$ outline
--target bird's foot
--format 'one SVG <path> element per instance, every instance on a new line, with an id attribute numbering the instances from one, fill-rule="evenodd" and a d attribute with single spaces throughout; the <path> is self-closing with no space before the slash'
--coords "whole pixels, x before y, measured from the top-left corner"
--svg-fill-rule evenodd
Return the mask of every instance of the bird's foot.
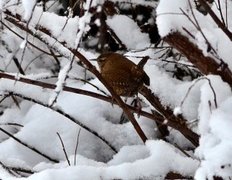
<path id="1" fill-rule="evenodd" d="M 136 108 L 138 119 L 140 117 L 141 109 L 142 111 L 142 106 L 141 101 L 137 95 L 136 98 L 132 101 L 131 105 L 135 107 Z"/>

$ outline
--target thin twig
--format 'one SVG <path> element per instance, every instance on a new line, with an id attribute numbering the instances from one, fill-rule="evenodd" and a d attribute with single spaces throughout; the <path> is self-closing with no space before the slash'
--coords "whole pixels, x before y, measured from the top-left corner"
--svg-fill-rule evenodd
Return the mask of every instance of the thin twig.
<path id="1" fill-rule="evenodd" d="M 188 153 L 183 150 L 177 143 L 176 143 L 173 145 L 179 150 L 187 157 L 191 157 Z"/>
<path id="2" fill-rule="evenodd" d="M 112 95 L 113 98 L 117 103 L 123 110 L 127 116 L 128 118 L 132 123 L 135 129 L 140 137 L 143 141 L 144 143 L 147 139 L 147 138 L 140 126 L 135 119 L 131 111 L 131 110 L 114 91 L 102 77 L 101 75 L 93 65 L 78 51 L 74 49 L 69 48 L 65 42 L 61 42 L 57 41 L 58 42 L 65 48 L 74 54 L 87 68 L 90 72 L 91 72 L 102 82 Z M 18 22 L 13 19 L 8 18 L 8 20 L 20 28 L 33 34 L 34 34 L 33 31 L 30 30 L 26 28 L 25 27 L 22 23 L 20 25 Z M 39 26 L 35 29 L 42 32 L 56 40 L 56 38 L 52 35 L 50 31 L 45 28 Z M 172 122 L 170 118 L 170 123 L 175 127 L 179 126 L 178 125 L 179 121 L 176 121 Z M 191 137 L 196 140 L 197 136 L 190 133 L 191 134 L 195 137 Z M 43 42 L 45 42 L 39 36 L 38 38 Z M 17 18 L 13 16 L 15 15 L 10 14 L 12 17 Z M 187 131 L 191 131 L 192 130 L 188 130 L 185 128 Z M 186 132 L 185 130 L 183 133 Z M 55 47 L 50 47 L 53 48 Z"/>
<path id="3" fill-rule="evenodd" d="M 23 125 L 16 123 L 0 123 L 0 126 L 12 126 L 25 127 Z"/>
<path id="4" fill-rule="evenodd" d="M 10 174 L 13 176 L 17 177 L 17 175 L 20 175 L 21 177 L 24 176 L 25 172 L 27 174 L 33 174 L 36 172 L 34 171 L 33 170 L 22 167 L 17 167 L 5 165 L 4 163 L 0 161 L 0 164 L 2 167 L 3 168 Z M 23 175 L 21 174 L 22 173 L 23 173 Z"/>
<path id="5" fill-rule="evenodd" d="M 60 71 L 61 67 L 60 62 L 58 58 L 55 54 L 51 48 L 50 51 L 50 52 L 56 62 L 59 69 Z"/>
<path id="6" fill-rule="evenodd" d="M 223 25 L 226 26 L 226 24 L 223 16 L 222 11 L 220 0 L 218 0 L 218 8 L 221 18 Z"/>
<path id="7" fill-rule="evenodd" d="M 9 79 L 16 81 L 22 82 L 28 84 L 38 86 L 44 88 L 51 89 L 55 89 L 56 86 L 53 84 L 43 82 L 26 78 L 20 77 L 21 78 L 17 78 L 13 75 L 12 75 L 5 73 L 0 72 L 0 78 L 4 78 Z M 63 90 L 67 92 L 75 93 L 76 94 L 80 94 L 91 97 L 99 99 L 112 104 L 112 103 L 115 104 L 117 103 L 113 100 L 112 101 L 112 97 L 106 96 L 96 93 L 89 91 L 76 88 L 73 88 L 68 86 L 64 86 Z M 141 115 L 153 120 L 163 122 L 159 119 L 162 119 L 158 116 L 154 116 L 151 114 L 141 110 L 139 113 Z M 135 108 L 131 106 L 127 105 L 128 108 L 134 113 L 138 113 L 138 110 Z"/>
<path id="8" fill-rule="evenodd" d="M 189 94 L 192 89 L 196 84 L 197 83 L 201 80 L 203 80 L 203 79 L 207 80 L 212 91 L 213 92 L 214 100 L 215 107 L 217 108 L 218 106 L 217 100 L 216 93 L 213 87 L 210 79 L 206 77 L 201 77 L 199 78 L 195 81 L 194 82 L 188 89 L 188 90 L 180 104 L 181 109 L 182 108 L 184 103 L 186 100 Z"/>
<path id="9" fill-rule="evenodd" d="M 42 106 L 50 109 L 65 117 L 69 120 L 80 126 L 84 129 L 86 130 L 100 139 L 107 145 L 116 153 L 117 151 L 115 147 L 103 137 L 100 135 L 95 131 L 91 129 L 76 119 L 70 115 L 66 113 L 61 109 L 57 107 L 53 107 L 48 105 L 49 104 L 44 104 L 44 103 L 38 100 L 33 99 L 29 97 L 24 96 L 26 95 L 19 94 L 12 92 L 10 92 L 14 95 L 22 98 L 23 99 L 27 100 L 31 102 L 33 102 Z"/>
<path id="10" fill-rule="evenodd" d="M 225 11 L 226 16 L 225 14 L 226 18 L 226 26 L 228 29 L 228 1 L 226 0 L 225 3 L 225 7 L 226 11 L 225 9 L 226 13 Z"/>
<path id="11" fill-rule="evenodd" d="M 199 2 L 206 10 L 214 21 L 222 31 L 226 34 L 228 38 L 232 41 L 232 34 L 230 30 L 226 27 L 226 25 L 221 22 L 221 21 L 213 11 L 210 7 L 205 0 L 199 0 Z"/>
<path id="12" fill-rule="evenodd" d="M 15 56 L 13 56 L 13 60 L 15 64 L 19 71 L 19 73 L 23 74 L 24 76 L 25 74 L 24 70 L 23 70 L 21 65 L 18 60 Z"/>
<path id="13" fill-rule="evenodd" d="M 77 151 L 79 143 L 80 135 L 81 129 L 80 127 L 77 135 L 75 150 L 74 153 L 74 167 L 76 165 L 77 153 Z"/>
<path id="14" fill-rule="evenodd" d="M 4 169 L 10 174 L 13 176 L 17 176 L 13 173 L 15 172 L 12 172 L 12 170 L 0 161 L 0 164 L 2 167 Z"/>
<path id="15" fill-rule="evenodd" d="M 28 41 L 29 39 L 29 35 L 30 35 L 27 31 L 25 39 L 24 42 L 25 40 L 25 45 L 24 45 L 21 57 L 20 63 L 18 62 L 19 63 L 15 65 L 19 68 L 20 71 L 19 72 L 24 75 L 25 75 L 24 71 L 23 74 L 21 71 L 23 71 L 22 70 L 21 65 L 24 59 L 25 54 L 27 46 Z M 26 23 L 26 27 L 29 28 L 29 23 L 31 22 L 34 12 L 37 2 L 36 4 L 36 1 L 34 5 L 33 5 L 31 13 Z"/>
<path id="16" fill-rule="evenodd" d="M 21 140 L 13 135 L 2 128 L 0 126 L 0 131 L 1 131 L 13 139 L 20 144 L 35 152 L 45 158 L 49 160 L 50 161 L 55 162 L 53 163 L 57 163 L 59 162 L 58 160 L 51 157 L 45 154 L 37 149 L 26 143 Z"/>
<path id="17" fill-rule="evenodd" d="M 188 37 L 185 36 L 178 32 L 174 32 L 164 37 L 164 39 L 167 43 L 175 48 L 181 53 L 194 65 L 204 74 L 213 74 L 221 76 L 221 78 L 231 86 L 232 86 L 232 73 L 227 64 L 221 61 L 220 63 L 216 60 L 213 58 L 209 56 L 205 56 L 201 50 L 195 44 L 190 41 Z"/>
<path id="18" fill-rule="evenodd" d="M 1 20 L 0 21 L 3 26 L 4 26 L 13 33 L 17 36 L 22 39 L 24 39 L 24 37 L 23 37 L 15 31 L 7 25 Z M 36 49 L 44 53 L 45 54 L 50 55 L 48 56 L 52 56 L 52 54 L 49 54 L 51 53 L 45 51 L 45 50 L 42 49 L 37 46 L 36 46 L 32 43 L 29 41 L 28 40 L 28 44 L 35 48 Z"/>
<path id="19" fill-rule="evenodd" d="M 96 89 L 101 92 L 106 96 L 109 96 L 109 94 L 108 94 L 97 86 L 90 82 L 86 80 L 80 78 L 72 77 L 68 76 L 71 78 L 75 80 L 76 80 L 86 83 L 84 84 L 88 84 L 92 86 Z"/>
<path id="20" fill-rule="evenodd" d="M 33 170 L 27 169 L 20 167 L 7 167 L 11 170 L 17 172 L 25 173 L 30 174 L 34 174 L 35 172 Z"/>
<path id="21" fill-rule="evenodd" d="M 123 101 L 116 93 L 106 80 L 104 79 L 96 68 L 96 67 L 91 64 L 80 52 L 74 49 L 69 48 L 64 44 L 66 43 L 58 42 L 62 45 L 71 52 L 72 52 L 74 56 L 78 58 L 87 68 L 90 71 L 102 82 L 112 95 L 115 100 L 118 104 L 123 110 L 134 127 L 136 131 L 140 137 L 143 142 L 144 142 L 148 139 L 147 138 L 145 134 L 136 120 L 132 113 L 128 108 Z M 49 31 L 44 28 L 40 26 L 41 27 L 37 27 L 37 29 L 55 39 Z M 24 26 L 21 23 L 20 28 L 22 28 L 28 32 L 30 32 L 31 31 Z M 10 21 L 15 23 L 17 24 L 19 23 L 12 19 Z M 34 35 L 33 31 L 32 34 Z M 7 19 L 9 20 L 9 18 Z"/>
<path id="22" fill-rule="evenodd" d="M 213 93 L 214 98 L 214 102 L 216 109 L 218 106 L 217 99 L 215 90 L 214 89 L 211 83 L 211 80 L 207 78 L 206 78 Z"/>
<path id="23" fill-rule="evenodd" d="M 62 139 L 59 133 L 57 131 L 57 134 L 61 143 L 63 151 L 65 155 L 65 157 L 67 161 L 69 166 L 71 166 L 71 164 L 68 158 L 68 157 L 64 144 Z"/>
<path id="24" fill-rule="evenodd" d="M 31 60 L 30 61 L 27 65 L 25 65 L 24 71 L 26 71 L 31 64 L 37 59 L 43 55 L 45 53 L 43 53 L 39 54 L 39 55 L 35 57 Z"/>

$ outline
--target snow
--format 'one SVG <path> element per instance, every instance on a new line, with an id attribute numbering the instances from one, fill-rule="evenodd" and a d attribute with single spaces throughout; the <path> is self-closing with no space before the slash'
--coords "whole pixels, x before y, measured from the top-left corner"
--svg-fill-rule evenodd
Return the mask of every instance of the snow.
<path id="1" fill-rule="evenodd" d="M 20 48 L 23 49 L 25 48 L 27 42 L 26 41 L 25 39 L 20 45 Z"/>
<path id="2" fill-rule="evenodd" d="M 195 175 L 196 179 L 212 178 L 214 174 L 225 178 L 232 175 L 231 172 L 231 159 L 232 155 L 230 150 L 228 150 L 232 147 L 231 140 L 231 131 L 229 130 L 231 126 L 231 111 L 229 108 L 232 104 L 232 100 L 231 96 L 221 104 L 220 107 L 213 112 L 209 121 L 209 132 L 202 136 L 200 141 L 201 145 L 197 150 L 197 155 L 203 159 L 201 166 L 197 171 Z"/>
<path id="3" fill-rule="evenodd" d="M 209 131 L 208 126 L 212 112 L 214 112 L 212 111 L 218 107 L 216 106 L 220 106 L 221 102 L 222 102 L 226 99 L 232 95 L 230 87 L 225 83 L 222 81 L 220 77 L 211 75 L 211 76 L 206 77 L 208 78 L 202 86 L 201 89 L 201 102 L 199 106 L 199 117 L 200 115 L 199 130 L 200 134 L 203 134 Z"/>
<path id="4" fill-rule="evenodd" d="M 0 115 L 0 127 L 29 146 L 34 148 L 59 162 L 54 162 L 19 143 L 1 131 L 0 136 L 0 179 L 27 179 L 31 180 L 72 179 L 164 179 L 168 172 L 173 172 L 188 177 L 193 177 L 197 180 L 212 179 L 216 175 L 226 179 L 232 177 L 232 151 L 231 112 L 232 100 L 231 86 L 218 75 L 205 75 L 193 80 L 189 79 L 179 80 L 174 77 L 172 71 L 175 65 L 166 64 L 165 60 L 173 62 L 176 58 L 160 51 L 161 47 L 153 48 L 148 34 L 141 32 L 139 25 L 129 16 L 118 14 L 111 17 L 107 17 L 106 22 L 127 48 L 129 52 L 120 52 L 136 64 L 145 56 L 150 57 L 144 68 L 151 80 L 149 88 L 159 99 L 162 105 L 173 110 L 173 116 L 183 115 L 186 120 L 186 125 L 200 136 L 199 146 L 195 147 L 178 131 L 168 126 L 170 134 L 161 141 L 157 124 L 152 120 L 141 115 L 134 116 L 149 139 L 144 145 L 130 122 L 120 123 L 120 117 L 125 115 L 117 105 L 81 94 L 63 91 L 63 85 L 105 95 L 101 90 L 108 92 L 101 82 L 90 72 L 76 63 L 77 59 L 66 47 L 77 50 L 88 59 L 95 59 L 100 53 L 86 48 L 82 41 L 88 30 L 92 15 L 88 9 L 92 0 L 87 1 L 84 5 L 85 11 L 82 17 L 70 17 L 59 16 L 53 12 L 43 12 L 42 6 L 35 6 L 35 1 L 24 0 L 16 6 L 17 0 L 0 0 L 0 6 L 2 21 L 6 22 L 4 11 L 5 7 L 15 14 L 19 14 L 27 21 L 31 20 L 25 23 L 37 36 L 41 37 L 45 44 L 9 23 L 10 31 L 6 27 L 0 28 L 0 70 L 14 76 L 14 80 L 0 78 L 0 110 L 4 113 Z M 232 69 L 231 54 L 232 46 L 230 40 L 209 15 L 203 15 L 197 11 L 194 2 L 185 0 L 160 0 L 159 4 L 153 1 L 135 0 L 129 1 L 119 1 L 128 7 L 134 4 L 154 7 L 158 4 L 156 21 L 160 35 L 164 37 L 174 32 L 178 32 L 188 37 L 191 42 L 201 49 L 204 55 L 223 60 Z M 215 2 L 212 6 L 212 10 L 221 18 L 218 8 L 220 1 L 224 17 L 228 16 L 226 23 L 231 31 L 232 23 L 232 1 L 223 0 Z M 15 177 L 6 170 L 1 164 L 11 167 L 20 167 L 34 171 L 32 175 L 24 178 Z M 49 89 L 28 83 L 19 82 L 24 78 L 36 80 L 56 85 L 55 89 Z M 151 113 L 154 107 L 140 94 L 142 110 Z M 16 58 L 20 60 L 24 57 L 20 64 L 27 75 L 21 75 L 12 59 Z M 55 56 L 48 55 L 32 47 L 30 42 L 49 53 L 52 48 Z M 193 68 L 186 58 L 181 57 L 177 63 Z M 71 166 L 68 165 L 60 140 L 57 133 L 61 136 Z M 194 17 L 199 22 L 200 30 L 191 23 L 190 19 L 195 22 Z M 41 32 L 37 27 L 42 27 L 48 30 L 51 36 Z M 10 29 L 23 36 L 20 38 L 15 36 Z M 92 6 L 104 1 L 92 1 Z M 92 65 L 97 66 L 96 62 L 91 61 Z M 167 119 L 162 124 L 170 123 Z M 213 48 L 209 49 L 208 42 Z M 154 23 L 153 18 L 148 21 Z M 101 25 L 98 19 L 96 24 Z M 130 97 L 127 102 L 133 101 Z M 141 20 L 141 15 L 136 17 Z M 175 49 L 171 53 L 176 54 Z"/>
<path id="5" fill-rule="evenodd" d="M 187 176 L 192 175 L 199 163 L 198 161 L 184 156 L 179 152 L 175 151 L 173 147 L 162 141 L 148 141 L 146 144 L 146 148 L 150 155 L 143 159 L 132 162 L 129 162 L 118 165 L 109 165 L 99 164 L 96 168 L 96 164 L 88 165 L 73 166 L 64 168 L 62 170 L 56 169 L 52 169 L 41 172 L 31 176 L 26 179 L 45 179 L 43 180 L 55 179 L 59 180 L 68 178 L 70 180 L 79 178 L 82 179 L 111 179 L 115 178 L 132 180 L 138 178 L 138 177 L 143 178 L 162 179 L 161 173 L 168 172 L 174 170 L 177 172 L 181 171 Z M 128 148 L 123 150 L 127 153 L 131 153 L 130 152 L 137 147 Z M 143 170 L 147 174 L 144 176 Z M 172 157 L 176 157 L 175 159 Z M 174 165 L 178 164 L 178 166 Z M 89 173 L 82 173 L 87 172 Z"/>
<path id="6" fill-rule="evenodd" d="M 57 99 L 65 84 L 65 82 L 67 78 L 67 77 L 72 65 L 72 62 L 69 62 L 68 64 L 63 67 L 63 69 L 61 69 L 59 73 L 57 82 L 56 83 L 56 89 L 55 87 L 54 92 L 49 99 L 49 103 L 48 101 L 49 106 L 53 106 Z"/>
<path id="7" fill-rule="evenodd" d="M 3 0 L 1 0 L 0 3 L 0 14 L 1 12 L 3 7 L 6 2 Z"/>
<path id="8" fill-rule="evenodd" d="M 157 12 L 157 20 L 156 22 L 158 26 L 159 34 L 163 37 L 174 32 L 180 32 L 186 36 L 198 46 L 203 52 L 205 56 L 209 56 L 218 58 L 219 57 L 225 61 L 232 69 L 232 64 L 229 56 L 228 58 L 228 53 L 230 53 L 232 49 L 231 41 L 212 19 L 209 15 L 205 16 L 198 12 L 194 7 L 194 3 L 186 0 L 172 1 L 174 0 L 161 0 L 156 10 Z M 218 2 L 220 2 L 222 13 L 225 17 L 229 17 L 232 13 L 230 8 L 226 8 L 226 6 L 229 7 L 232 5 L 231 1 L 224 0 L 213 3 L 212 8 L 219 18 L 221 17 L 220 13 L 218 9 Z M 232 26 L 232 22 L 230 18 L 226 18 L 227 20 L 227 25 L 230 30 Z M 195 37 L 194 40 L 188 33 Z M 196 27 L 198 22 L 200 29 Z M 210 44 L 211 49 L 210 51 L 208 43 Z M 196 24 L 195 18 L 198 20 Z M 191 23 L 189 19 L 191 19 Z M 196 26 L 192 25 L 195 24 Z M 221 38 L 214 38 L 219 37 Z"/>
<path id="9" fill-rule="evenodd" d="M 186 16 L 185 16 L 181 13 L 181 9 L 184 10 L 190 9 L 189 8 L 189 6 L 188 1 L 184 0 L 175 1 L 171 0 L 163 0 L 161 1 L 160 1 L 159 5 L 156 10 L 157 12 L 157 24 L 159 28 L 159 34 L 163 37 L 167 35 L 172 32 L 174 32 L 180 29 L 186 25 L 188 26 L 189 24 L 189 22 Z"/>
<path id="10" fill-rule="evenodd" d="M 158 3 L 155 1 L 151 1 L 137 0 L 111 0 L 114 2 L 118 2 L 128 4 L 126 5 L 131 6 L 131 4 L 138 5 L 142 4 L 142 5 L 146 6 L 150 6 L 155 8 L 155 6 L 156 8 Z M 102 4 L 104 3 L 104 0 L 98 0 L 99 3 Z"/>
<path id="11" fill-rule="evenodd" d="M 109 27 L 117 34 L 119 38 L 122 42 L 128 49 L 136 50 L 140 49 L 144 49 L 150 46 L 150 42 L 149 38 L 147 34 L 141 32 L 138 26 L 133 20 L 128 17 L 124 15 L 114 15 L 113 17 L 109 18 L 108 18 L 106 22 Z M 127 31 L 124 31 L 124 27 L 126 26 L 128 28 Z"/>
<path id="12" fill-rule="evenodd" d="M 61 42 L 67 42 L 69 47 L 75 48 L 76 42 L 75 38 L 73 38 L 77 36 L 78 29 L 79 19 L 78 17 L 71 18 L 63 17 L 57 15 L 53 13 L 44 12 L 42 16 L 39 20 L 39 24 L 48 29 L 52 34 L 55 38 Z"/>
<path id="13" fill-rule="evenodd" d="M 231 110 L 228 108 L 231 107 L 231 90 L 229 86 L 225 83 L 219 77 L 215 76 L 208 76 L 209 79 L 212 85 L 212 87 L 210 87 L 208 82 L 205 82 L 201 89 L 202 93 L 201 98 L 201 103 L 199 107 L 200 122 L 199 123 L 199 131 L 202 135 L 200 141 L 200 145 L 196 151 L 196 155 L 202 159 L 201 167 L 197 171 L 195 176 L 197 180 L 198 179 L 212 178 L 215 174 L 222 177 L 226 177 L 231 176 L 231 159 L 232 155 L 229 150 L 231 147 L 231 134 L 230 127 L 232 126 L 231 121 Z M 215 99 L 216 98 L 218 108 L 216 108 L 214 103 Z M 213 94 L 212 89 L 216 92 L 216 97 Z M 209 106 L 209 102 L 211 102 L 211 106 Z"/>
<path id="14" fill-rule="evenodd" d="M 24 8 L 25 12 L 24 17 L 25 20 L 29 20 L 32 16 L 33 10 L 35 6 L 36 2 L 36 0 L 22 0 L 22 4 Z"/>
<path id="15" fill-rule="evenodd" d="M 167 73 L 163 72 L 153 63 L 151 63 L 149 68 L 145 66 L 145 70 L 151 79 L 155 79 L 151 83 L 150 87 L 151 87 L 154 93 L 158 95 L 161 101 L 165 106 L 169 106 L 173 108 L 180 106 L 185 96 L 192 84 L 192 82 L 181 82 L 175 79 L 170 77 Z M 198 83 L 192 88 L 190 96 L 188 95 L 183 104 L 181 109 L 184 116 L 186 116 L 188 120 L 196 119 L 197 117 L 197 108 L 199 104 L 200 100 L 199 87 L 202 83 Z"/>
<path id="16" fill-rule="evenodd" d="M 182 112 L 181 107 L 176 107 L 174 110 L 173 114 L 176 116 L 182 114 Z"/>

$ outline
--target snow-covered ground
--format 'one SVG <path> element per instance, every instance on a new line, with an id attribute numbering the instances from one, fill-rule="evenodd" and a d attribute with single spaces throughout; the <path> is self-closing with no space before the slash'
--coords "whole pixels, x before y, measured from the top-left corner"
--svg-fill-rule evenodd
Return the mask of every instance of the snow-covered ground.
<path id="1" fill-rule="evenodd" d="M 185 149 L 185 147 L 192 147 L 191 143 L 176 131 L 170 128 L 169 143 L 158 139 L 159 135 L 155 122 L 145 117 L 134 115 L 149 139 L 144 145 L 129 121 L 123 124 L 119 123 L 122 110 L 116 105 L 84 95 L 63 91 L 63 85 L 103 94 L 102 91 L 108 92 L 99 80 L 92 74 L 76 64 L 76 60 L 73 55 L 66 47 L 79 50 L 87 59 L 95 59 L 99 54 L 80 47 L 82 36 L 88 31 L 91 15 L 87 10 L 82 17 L 62 17 L 50 12 L 43 12 L 41 6 L 35 6 L 35 0 L 23 0 L 21 4 L 17 4 L 17 0 L 0 0 L 1 21 L 7 24 L 10 28 L 9 30 L 0 23 L 0 44 L 7 42 L 6 46 L 0 48 L 0 69 L 19 80 L 25 78 L 57 84 L 55 90 L 4 78 L 0 79 L 1 108 L 5 110 L 0 117 L 0 179 L 21 179 L 13 174 L 4 166 L 31 170 L 33 174 L 22 179 L 38 180 L 89 179 L 164 179 L 167 173 L 172 172 L 198 179 L 213 179 L 215 175 L 227 178 L 232 177 L 232 151 L 232 136 L 231 132 L 232 122 L 232 100 L 231 87 L 217 75 L 204 76 L 192 81 L 181 81 L 174 78 L 160 67 L 156 59 L 160 56 L 159 49 L 149 48 L 151 44 L 148 34 L 141 32 L 138 26 L 130 17 L 123 15 L 116 15 L 106 20 L 107 25 L 113 30 L 130 51 L 125 54 L 128 58 L 136 63 L 144 56 L 150 56 L 151 60 L 145 65 L 144 69 L 150 78 L 150 88 L 160 99 L 163 105 L 175 109 L 175 115 L 182 113 L 194 131 L 200 135 L 200 145 L 193 151 Z M 157 16 L 156 20 L 160 36 L 164 37 L 173 32 L 179 32 L 186 36 L 203 51 L 205 56 L 219 57 L 232 69 L 231 53 L 232 49 L 232 44 L 230 40 L 212 19 L 209 15 L 204 15 L 195 9 L 194 3 L 187 0 L 160 0 L 156 10 Z M 28 26 L 37 35 L 50 47 L 51 47 L 63 56 L 59 57 L 61 69 L 57 77 L 53 77 L 54 58 L 32 47 L 31 42 L 49 54 L 51 53 L 48 47 L 33 37 L 4 20 L 6 8 L 14 14 L 20 14 Z M 232 30 L 232 1 L 222 0 L 214 2 L 211 8 L 220 18 L 224 17 L 228 29 Z M 26 70 L 26 75 L 19 75 L 17 67 L 12 62 L 12 57 L 17 57 L 22 65 Z M 155 8 L 156 2 L 139 0 L 131 3 L 148 5 Z M 51 37 L 37 30 L 38 25 L 50 31 Z M 150 112 L 151 108 L 146 100 L 141 96 L 145 103 L 143 110 Z M 87 0 L 84 6 L 85 10 L 89 8 L 91 0 Z M 85 79 L 91 79 L 88 84 L 74 78 Z M 214 52 L 208 51 L 208 42 L 210 43 Z M 20 34 L 23 38 L 13 35 L 12 30 Z M 96 5 L 100 1 L 93 1 L 92 5 Z M 190 36 L 187 32 L 191 32 L 195 39 Z M 91 61 L 93 65 L 97 66 L 97 62 Z M 35 148 L 39 153 L 27 147 Z M 181 152 L 182 147 L 187 153 Z M 7 45 L 11 51 L 6 50 Z M 12 98 L 4 98 L 12 95 Z M 14 138 L 8 136 L 13 134 Z M 65 47 L 61 44 L 65 42 Z M 64 152 L 62 142 L 65 148 Z"/>

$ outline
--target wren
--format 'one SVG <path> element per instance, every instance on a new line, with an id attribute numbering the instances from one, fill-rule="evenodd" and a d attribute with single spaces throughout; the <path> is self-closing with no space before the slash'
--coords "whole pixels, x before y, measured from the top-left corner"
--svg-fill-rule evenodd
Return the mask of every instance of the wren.
<path id="1" fill-rule="evenodd" d="M 117 53 L 107 53 L 100 55 L 97 59 L 97 60 L 100 70 L 100 72 L 102 76 L 111 86 L 117 94 L 117 95 L 122 96 L 129 97 L 133 96 L 137 94 L 144 84 L 149 86 L 150 84 L 150 80 L 148 76 L 144 70 L 143 71 L 143 67 L 146 62 L 148 58 L 142 59 L 140 63 L 137 65 L 124 56 Z"/>

